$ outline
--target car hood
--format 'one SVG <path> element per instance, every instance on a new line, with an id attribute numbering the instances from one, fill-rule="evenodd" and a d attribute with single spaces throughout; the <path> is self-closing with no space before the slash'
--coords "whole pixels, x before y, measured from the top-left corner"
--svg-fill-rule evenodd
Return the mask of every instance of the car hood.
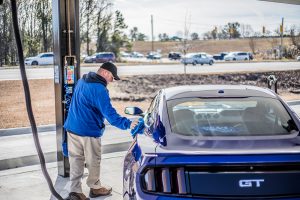
<path id="1" fill-rule="evenodd" d="M 85 59 L 91 59 L 97 57 L 95 56 L 89 56 L 85 57 Z"/>
<path id="2" fill-rule="evenodd" d="M 167 146 L 159 145 L 156 149 L 156 153 L 163 153 L 196 154 L 257 154 L 270 154 L 277 153 L 281 154 L 288 153 L 300 153 L 300 136 L 290 139 L 261 140 L 201 140 L 197 139 L 191 140 L 180 139 L 174 140 L 167 140 Z"/>
<path id="3" fill-rule="evenodd" d="M 38 58 L 36 57 L 29 57 L 24 60 L 32 60 Z"/>

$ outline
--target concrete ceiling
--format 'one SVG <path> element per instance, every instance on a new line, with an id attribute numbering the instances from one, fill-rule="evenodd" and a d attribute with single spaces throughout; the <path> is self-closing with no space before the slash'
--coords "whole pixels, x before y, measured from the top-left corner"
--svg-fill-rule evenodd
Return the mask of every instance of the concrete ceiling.
<path id="1" fill-rule="evenodd" d="M 263 1 L 273 2 L 280 3 L 289 4 L 300 5 L 300 0 L 260 0 Z"/>

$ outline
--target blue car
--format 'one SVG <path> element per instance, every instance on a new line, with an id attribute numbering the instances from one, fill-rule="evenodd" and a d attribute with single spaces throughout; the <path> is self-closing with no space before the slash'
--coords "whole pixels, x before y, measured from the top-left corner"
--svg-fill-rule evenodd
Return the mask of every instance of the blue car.
<path id="1" fill-rule="evenodd" d="M 200 85 L 196 86 L 180 86 L 160 90 L 145 113 L 136 107 L 126 107 L 125 113 L 144 117 L 145 128 L 143 134 L 137 134 L 124 159 L 123 178 L 123 199 L 152 200 L 229 199 L 300 199 L 300 138 L 299 134 L 300 120 L 296 113 L 273 91 L 253 86 L 231 85 Z"/>

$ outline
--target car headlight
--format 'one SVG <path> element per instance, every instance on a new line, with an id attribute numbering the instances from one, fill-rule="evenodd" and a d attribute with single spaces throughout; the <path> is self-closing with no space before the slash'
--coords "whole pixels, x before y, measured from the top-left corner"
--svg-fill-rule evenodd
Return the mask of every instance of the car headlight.
<path id="1" fill-rule="evenodd" d="M 148 192 L 153 192 L 173 194 L 185 194 L 187 193 L 186 182 L 186 175 L 183 167 L 175 168 L 164 167 L 160 168 L 147 168 L 142 175 L 142 182 L 141 180 L 143 190 L 144 190 Z"/>

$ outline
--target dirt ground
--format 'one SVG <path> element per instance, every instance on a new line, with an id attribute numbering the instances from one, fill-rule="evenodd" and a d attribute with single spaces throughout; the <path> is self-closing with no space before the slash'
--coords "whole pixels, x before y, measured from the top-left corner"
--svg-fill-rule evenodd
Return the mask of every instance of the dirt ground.
<path id="1" fill-rule="evenodd" d="M 300 100 L 300 94 L 291 93 L 297 91 L 293 83 L 300 81 L 300 71 L 291 71 L 289 72 L 259 73 L 255 74 L 233 74 L 211 75 L 187 74 L 189 75 L 159 75 L 141 76 L 121 77 L 122 80 L 109 85 L 110 95 L 112 99 L 112 103 L 120 115 L 123 115 L 123 111 L 126 106 L 137 106 L 145 110 L 150 103 L 151 99 L 158 90 L 162 88 L 178 85 L 182 85 L 186 83 L 191 85 L 200 84 L 248 84 L 266 87 L 266 77 L 271 74 L 275 74 L 278 79 L 278 83 L 279 93 L 282 98 L 286 100 Z M 29 126 L 28 118 L 25 105 L 25 101 L 22 83 L 21 81 L 0 81 L 0 129 L 19 127 L 25 127 Z M 30 80 L 29 82 L 31 94 L 32 105 L 37 125 L 55 124 L 55 118 L 54 84 L 53 80 L 47 79 L 45 80 Z"/>

